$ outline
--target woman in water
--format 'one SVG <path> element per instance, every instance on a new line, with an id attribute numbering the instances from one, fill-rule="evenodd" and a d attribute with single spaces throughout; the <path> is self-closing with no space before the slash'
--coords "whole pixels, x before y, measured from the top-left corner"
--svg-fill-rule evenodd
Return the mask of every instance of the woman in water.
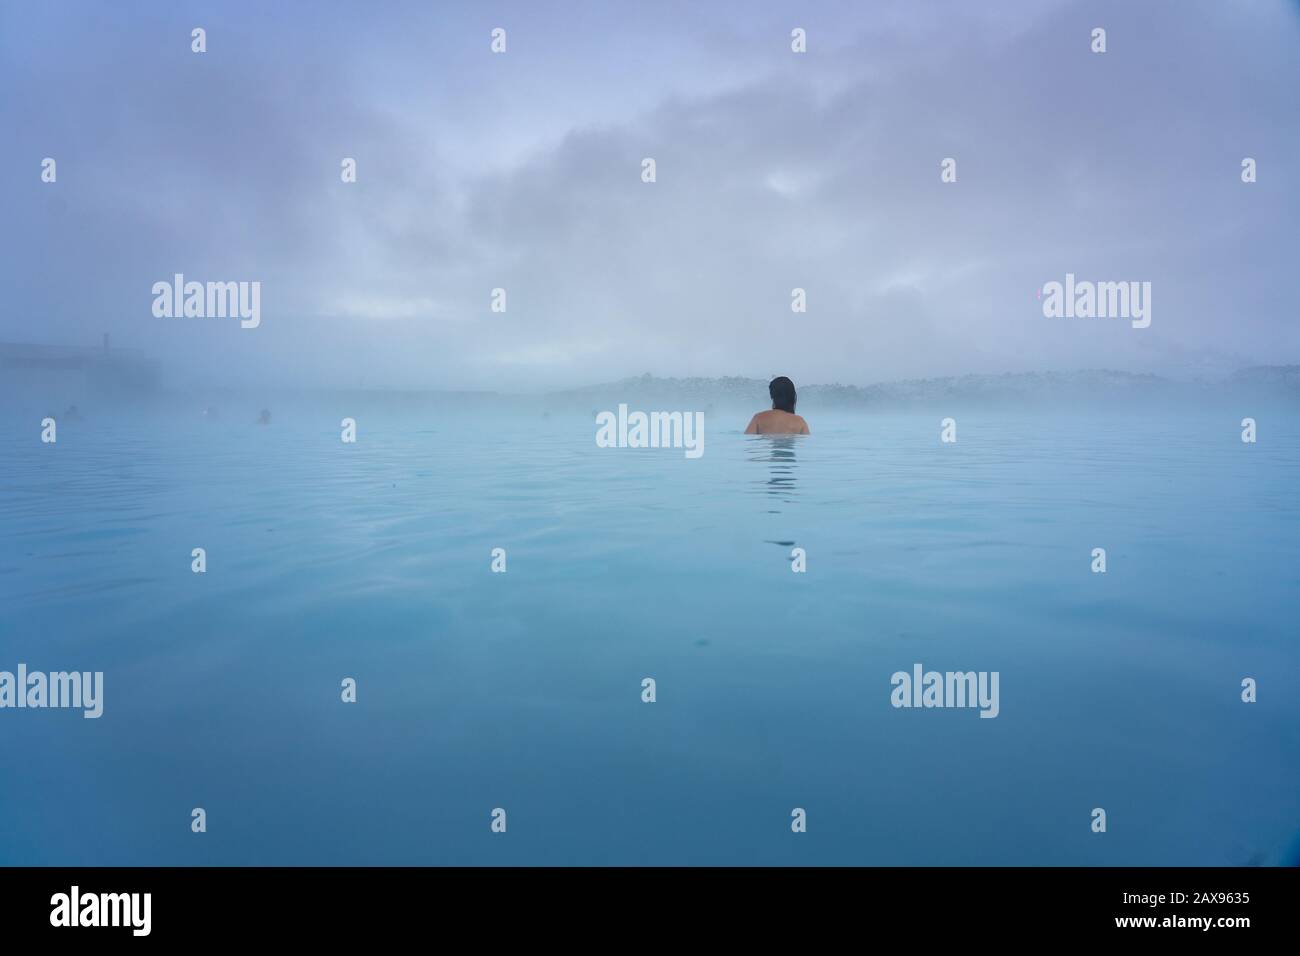
<path id="1" fill-rule="evenodd" d="M 797 398 L 795 387 L 792 381 L 783 375 L 772 380 L 769 384 L 769 392 L 773 405 L 772 409 L 756 413 L 745 430 L 745 434 L 809 434 L 809 428 L 804 419 L 795 413 Z"/>

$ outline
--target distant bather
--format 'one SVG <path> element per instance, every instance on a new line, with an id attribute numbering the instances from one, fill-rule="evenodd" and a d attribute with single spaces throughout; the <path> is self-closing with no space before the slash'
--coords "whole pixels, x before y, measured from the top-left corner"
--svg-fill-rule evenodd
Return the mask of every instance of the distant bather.
<path id="1" fill-rule="evenodd" d="M 773 405 L 772 409 L 756 413 L 745 430 L 745 434 L 809 434 L 809 429 L 805 420 L 795 413 L 797 398 L 795 386 L 789 378 L 780 375 L 769 383 L 769 392 Z"/>

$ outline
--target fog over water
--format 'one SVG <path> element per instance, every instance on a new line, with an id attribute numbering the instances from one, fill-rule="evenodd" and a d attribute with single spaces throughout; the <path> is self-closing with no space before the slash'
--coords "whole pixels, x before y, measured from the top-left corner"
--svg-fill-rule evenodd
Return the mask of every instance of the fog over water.
<path id="1" fill-rule="evenodd" d="M 558 390 L 635 376 L 791 376 L 796 382 L 862 384 L 933 376 L 1098 368 L 1188 376 L 1300 361 L 1293 283 L 1300 184 L 1290 171 L 1300 150 L 1300 15 L 1294 2 L 904 3 L 773 3 L 464 3 L 322 4 L 172 3 L 131 18 L 104 3 L 8 4 L 0 10 L 0 124 L 8 132 L 0 163 L 6 226 L 0 234 L 0 342 L 134 348 L 158 362 L 164 387 Z M 1151 282 L 1151 326 L 1138 330 L 1122 319 L 1045 319 L 1039 294 L 1069 273 L 1085 280 Z M 245 330 L 236 319 L 155 318 L 153 283 L 186 280 L 260 282 L 261 324 Z M 490 53 L 490 30 L 508 29 L 507 53 Z M 807 30 L 808 53 L 790 52 L 792 27 Z M 193 27 L 207 29 L 207 53 L 190 52 Z M 940 183 L 940 161 L 955 158 L 957 182 Z M 1107 29 L 1107 53 L 1089 50 L 1095 26 Z M 793 288 L 806 289 L 808 312 L 791 313 Z M 1257 160 L 1258 182 L 1240 181 L 1244 157 Z M 40 181 L 44 157 L 57 160 L 57 182 Z M 643 158 L 656 159 L 657 182 L 641 182 Z M 343 159 L 357 160 L 357 182 L 341 182 Z M 506 312 L 490 310 L 494 288 L 508 291 Z"/>

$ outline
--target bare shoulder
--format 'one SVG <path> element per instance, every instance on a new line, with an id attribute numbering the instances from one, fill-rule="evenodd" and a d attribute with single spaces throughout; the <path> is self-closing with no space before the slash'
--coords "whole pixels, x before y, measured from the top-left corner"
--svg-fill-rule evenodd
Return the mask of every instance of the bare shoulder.
<path id="1" fill-rule="evenodd" d="M 799 415 L 779 410 L 772 409 L 759 412 L 754 415 L 745 431 L 746 434 L 772 434 L 776 435 L 809 434 L 809 429 L 805 420 Z"/>

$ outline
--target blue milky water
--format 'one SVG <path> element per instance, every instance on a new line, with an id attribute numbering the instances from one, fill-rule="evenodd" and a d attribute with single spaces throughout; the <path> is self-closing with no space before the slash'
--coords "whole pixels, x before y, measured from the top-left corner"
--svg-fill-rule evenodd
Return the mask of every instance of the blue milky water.
<path id="1" fill-rule="evenodd" d="M 870 414 L 814 417 L 812 437 L 780 440 L 740 435 L 746 416 L 707 419 L 705 454 L 596 448 L 591 417 L 525 414 L 360 414 L 357 444 L 339 441 L 340 408 L 278 412 L 271 427 L 254 426 L 255 408 L 211 425 L 190 414 L 108 413 L 61 424 L 57 445 L 40 444 L 38 421 L 6 419 L 0 437 L 0 669 L 104 671 L 104 717 L 89 721 L 74 711 L 0 710 L 0 862 L 15 864 L 1233 864 L 1282 862 L 1300 827 L 1300 646 L 1297 642 L 1300 415 L 1259 413 L 1260 443 L 1241 443 L 1238 408 L 1170 415 L 965 413 L 954 445 L 940 444 L 938 415 Z M 890 707 L 890 674 L 919 662 L 937 670 L 1000 671 L 1000 715 Z M 1244 676 L 1259 680 L 1259 703 L 1240 702 Z M 1092 548 L 1107 548 L 1108 573 L 1090 573 Z M 207 549 L 207 574 L 190 573 L 192 548 Z M 358 703 L 339 701 L 343 677 L 358 681 Z M 808 572 L 791 573 L 791 548 L 806 548 Z M 507 834 L 489 832 L 494 807 L 507 809 Z M 1090 832 L 1092 808 L 1106 808 L 1108 833 Z M 490 573 L 494 547 L 507 549 L 508 573 Z M 207 810 L 208 833 L 190 832 L 193 807 Z M 808 833 L 790 832 L 794 807 L 807 810 Z M 642 678 L 657 680 L 657 703 L 641 703 Z"/>

